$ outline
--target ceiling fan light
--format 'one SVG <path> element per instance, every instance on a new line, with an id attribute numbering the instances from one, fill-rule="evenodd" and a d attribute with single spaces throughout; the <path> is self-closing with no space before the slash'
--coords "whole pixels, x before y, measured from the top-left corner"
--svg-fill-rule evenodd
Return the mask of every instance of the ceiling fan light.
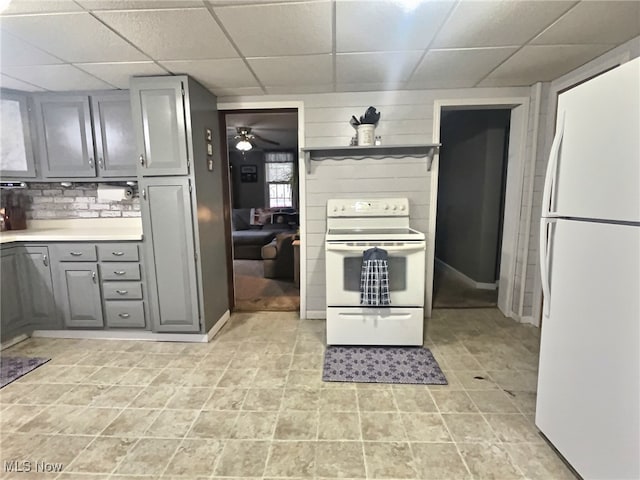
<path id="1" fill-rule="evenodd" d="M 236 145 L 236 149 L 242 151 L 248 151 L 252 149 L 252 145 L 249 141 L 245 140 L 240 140 Z"/>

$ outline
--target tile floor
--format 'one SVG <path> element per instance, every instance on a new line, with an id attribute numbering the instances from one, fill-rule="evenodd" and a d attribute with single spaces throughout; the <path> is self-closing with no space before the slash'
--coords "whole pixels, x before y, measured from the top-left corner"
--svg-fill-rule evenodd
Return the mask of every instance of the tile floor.
<path id="1" fill-rule="evenodd" d="M 31 339 L 10 349 L 14 354 L 49 355 L 53 360 L 0 391 L 1 479 L 55 478 L 60 479 L 269 479 L 336 478 L 359 479 L 538 479 L 543 480 L 575 478 L 537 433 L 534 423 L 538 330 L 506 319 L 495 309 L 477 310 L 437 310 L 428 324 L 426 346 L 431 348 L 449 380 L 449 386 L 428 386 L 322 383 L 321 372 L 324 344 L 324 321 L 298 321 L 296 313 L 238 313 L 211 344 L 192 344 L 46 339 Z M 6 460 L 30 461 L 64 465 L 63 473 L 6 473 Z"/>

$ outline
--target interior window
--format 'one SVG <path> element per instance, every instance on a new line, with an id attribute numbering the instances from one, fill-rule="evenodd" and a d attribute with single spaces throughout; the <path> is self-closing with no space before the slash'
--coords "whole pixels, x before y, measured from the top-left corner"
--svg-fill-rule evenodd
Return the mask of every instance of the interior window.
<path id="1" fill-rule="evenodd" d="M 294 176 L 294 155 L 289 152 L 269 152 L 265 154 L 265 181 L 267 185 L 269 208 L 278 207 L 293 207 L 292 190 L 292 183 Z"/>

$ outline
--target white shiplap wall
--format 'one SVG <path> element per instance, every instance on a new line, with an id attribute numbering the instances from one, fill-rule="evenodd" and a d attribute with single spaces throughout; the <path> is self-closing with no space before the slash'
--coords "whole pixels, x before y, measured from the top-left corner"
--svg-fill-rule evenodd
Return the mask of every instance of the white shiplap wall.
<path id="1" fill-rule="evenodd" d="M 278 103 L 304 102 L 305 147 L 348 145 L 354 132 L 348 122 L 351 115 L 359 116 L 370 106 L 375 106 L 381 113 L 381 119 L 376 131 L 385 145 L 427 143 L 432 142 L 434 104 L 435 100 L 529 97 L 532 89 L 526 87 L 508 88 L 480 88 L 437 90 L 337 93 L 298 95 L 279 95 L 219 98 L 219 109 L 236 108 L 243 105 L 253 106 L 263 103 L 274 109 Z M 327 160 L 312 163 L 311 173 L 306 176 L 306 214 L 302 216 L 307 234 L 303 244 L 306 251 L 307 282 L 306 311 L 302 314 L 323 312 L 325 308 L 324 235 L 326 224 L 326 200 L 330 198 L 350 198 L 360 196 L 382 197 L 407 196 L 411 202 L 411 220 L 414 227 L 428 234 L 431 174 L 427 173 L 426 160 L 417 158 L 408 159 Z M 529 137 L 526 144 L 532 144 Z"/>

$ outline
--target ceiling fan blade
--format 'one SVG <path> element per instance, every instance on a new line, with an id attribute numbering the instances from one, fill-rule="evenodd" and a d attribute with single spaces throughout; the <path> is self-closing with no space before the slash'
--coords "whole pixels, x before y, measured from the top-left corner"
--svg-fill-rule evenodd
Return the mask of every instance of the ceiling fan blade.
<path id="1" fill-rule="evenodd" d="M 253 134 L 254 137 L 259 140 L 263 142 L 268 143 L 274 145 L 280 145 L 280 143 L 279 142 L 267 139 L 259 135 L 255 134 Z"/>

